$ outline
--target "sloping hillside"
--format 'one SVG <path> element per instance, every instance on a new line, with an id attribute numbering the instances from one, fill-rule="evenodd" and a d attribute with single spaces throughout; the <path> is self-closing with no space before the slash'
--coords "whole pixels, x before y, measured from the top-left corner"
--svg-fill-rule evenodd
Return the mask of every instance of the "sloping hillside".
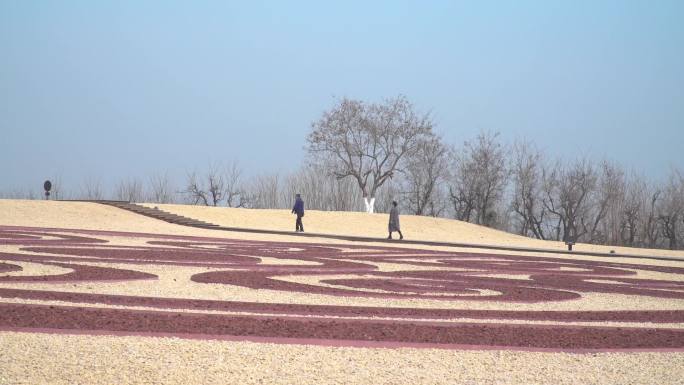
<path id="1" fill-rule="evenodd" d="M 0 200 L 0 225 L 67 228 L 80 229 L 144 232 L 166 234 L 249 238 L 261 239 L 265 236 L 193 228 L 168 223 L 109 206 L 86 202 L 41 201 L 33 200 Z M 567 248 L 562 242 L 542 241 L 451 219 L 401 215 L 401 227 L 406 239 L 507 246 L 562 249 Z M 143 204 L 149 207 L 155 207 L 173 213 L 209 222 L 223 226 L 285 231 L 294 230 L 294 216 L 287 210 L 251 209 L 179 205 Z M 383 238 L 387 236 L 388 215 L 383 213 L 369 214 L 358 212 L 330 212 L 307 210 L 304 219 L 305 230 L 310 233 L 345 235 Z M 607 252 L 614 249 L 617 253 L 676 256 L 684 258 L 684 253 L 680 251 L 659 250 L 580 244 L 575 246 L 576 250 Z M 267 235 L 268 237 L 282 239 L 292 237 L 286 236 Z M 296 240 L 307 242 L 314 241 L 299 238 Z"/>
<path id="2" fill-rule="evenodd" d="M 562 249 L 567 248 L 562 242 L 542 241 L 452 219 L 407 215 L 401 215 L 401 227 L 406 239 L 526 247 Z M 154 207 L 180 215 L 198 219 L 223 226 L 286 231 L 294 229 L 295 216 L 288 210 L 252 209 L 182 205 L 144 204 L 149 207 Z M 305 230 L 312 233 L 317 233 L 377 237 L 387 237 L 388 214 L 383 213 L 369 214 L 361 212 L 334 212 L 307 210 L 303 219 Z M 682 252 L 673 252 L 666 250 L 658 250 L 579 244 L 574 247 L 578 250 L 606 252 L 613 250 L 619 253 L 684 256 Z"/>

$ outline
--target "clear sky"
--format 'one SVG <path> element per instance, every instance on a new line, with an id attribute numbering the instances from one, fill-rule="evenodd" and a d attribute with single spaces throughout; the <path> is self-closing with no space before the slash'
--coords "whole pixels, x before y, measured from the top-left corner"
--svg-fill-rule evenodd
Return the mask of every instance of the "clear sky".
<path id="1" fill-rule="evenodd" d="M 663 177 L 671 165 L 684 169 L 684 0 L 604 1 L 342 1 L 338 2 L 252 1 L 0 1 L 0 188 L 40 185 L 47 176 L 59 174 L 76 185 L 83 177 L 100 175 L 106 185 L 127 176 L 144 177 L 163 170 L 180 179 L 189 170 L 215 162 L 238 160 L 250 173 L 296 169 L 304 157 L 303 145 L 311 123 L 340 96 L 374 101 L 404 93 L 420 111 L 431 111 L 437 128 L 449 142 L 458 144 L 484 130 L 499 131 L 504 139 L 529 138 L 552 156 L 608 158 L 655 178 Z"/>

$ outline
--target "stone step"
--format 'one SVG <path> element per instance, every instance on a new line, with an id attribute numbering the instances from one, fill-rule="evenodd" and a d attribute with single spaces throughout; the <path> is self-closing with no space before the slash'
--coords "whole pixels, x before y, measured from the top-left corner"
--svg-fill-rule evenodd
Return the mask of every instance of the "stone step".
<path id="1" fill-rule="evenodd" d="M 209 227 L 207 228 L 215 227 L 217 228 L 221 226 L 175 214 L 156 208 L 152 208 L 128 202 L 118 201 L 102 201 L 99 203 L 102 203 L 139 214 L 167 222 L 181 225 L 201 227 Z"/>

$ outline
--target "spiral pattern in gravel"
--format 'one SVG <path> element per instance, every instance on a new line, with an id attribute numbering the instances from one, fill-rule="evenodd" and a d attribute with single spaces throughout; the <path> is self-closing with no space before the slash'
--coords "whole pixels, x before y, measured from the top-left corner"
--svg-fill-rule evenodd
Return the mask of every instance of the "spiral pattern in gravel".
<path id="1" fill-rule="evenodd" d="M 235 240 L 131 233 L 0 226 L 0 330 L 58 333 L 166 335 L 188 338 L 238 340 L 304 344 L 390 347 L 420 347 L 570 351 L 654 350 L 682 350 L 684 346 L 684 310 L 678 306 L 646 310 L 630 309 L 629 303 L 616 303 L 612 310 L 553 311 L 549 310 L 510 310 L 510 304 L 547 304 L 579 300 L 598 293 L 653 302 L 684 304 L 684 264 L 636 260 L 632 263 L 602 259 L 463 253 L 386 247 Z M 280 302 L 247 298 L 216 299 L 178 295 L 167 291 L 155 269 L 161 272 L 177 269 L 194 269 L 182 285 L 260 293 L 286 293 L 291 300 Z M 140 281 L 151 282 L 154 294 L 126 292 L 126 288 Z M 413 302 L 416 306 L 366 306 L 363 300 Z M 501 309 L 455 308 L 452 304 L 462 303 L 503 305 Z M 326 298 L 348 300 L 348 305 L 328 304 Z M 426 308 L 420 303 L 436 300 L 444 306 Z M 642 278 L 650 273 L 659 279 Z M 315 304 L 305 298 L 322 299 Z"/>

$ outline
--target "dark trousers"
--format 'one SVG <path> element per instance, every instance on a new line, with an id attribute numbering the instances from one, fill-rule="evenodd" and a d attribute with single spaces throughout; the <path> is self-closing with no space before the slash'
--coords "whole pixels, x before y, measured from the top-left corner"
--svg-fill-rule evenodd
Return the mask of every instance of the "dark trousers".
<path id="1" fill-rule="evenodd" d="M 302 232 L 304 231 L 303 226 L 302 220 L 302 216 L 298 215 L 297 214 L 296 225 L 296 231 L 300 231 Z"/>

